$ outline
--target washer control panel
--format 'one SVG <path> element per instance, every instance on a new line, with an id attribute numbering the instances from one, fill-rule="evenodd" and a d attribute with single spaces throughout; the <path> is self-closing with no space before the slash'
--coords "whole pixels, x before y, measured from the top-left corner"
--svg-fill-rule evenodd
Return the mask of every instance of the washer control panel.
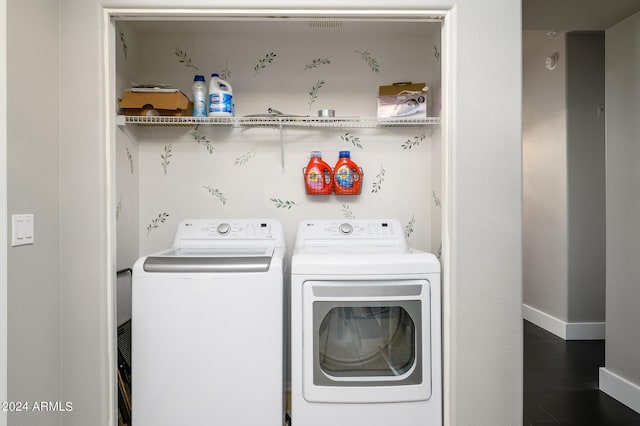
<path id="1" fill-rule="evenodd" d="M 230 233 L 231 227 L 232 226 L 227 223 L 223 223 L 219 225 L 218 225 L 216 229 L 217 233 L 220 235 L 226 235 Z"/>
<path id="2" fill-rule="evenodd" d="M 241 240 L 246 239 L 257 240 L 274 238 L 274 229 L 279 229 L 279 225 L 270 220 L 244 220 L 240 219 L 230 220 L 225 220 L 196 219 L 192 220 L 184 220 L 179 226 L 176 235 L 176 242 L 179 240 L 221 240 L 234 239 Z"/>
<path id="3" fill-rule="evenodd" d="M 200 228 L 200 232 L 207 237 L 232 238 L 271 238 L 271 227 L 270 223 L 266 222 L 251 223 L 226 221 L 224 222 L 215 222 Z"/>
<path id="4" fill-rule="evenodd" d="M 344 235 L 348 235 L 352 233 L 353 231 L 353 227 L 351 224 L 347 223 L 343 223 L 339 225 L 339 232 Z"/>

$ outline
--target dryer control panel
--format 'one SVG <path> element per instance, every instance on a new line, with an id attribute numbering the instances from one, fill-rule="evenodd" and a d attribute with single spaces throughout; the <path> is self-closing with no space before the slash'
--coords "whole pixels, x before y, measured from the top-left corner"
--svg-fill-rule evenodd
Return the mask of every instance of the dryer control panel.
<path id="1" fill-rule="evenodd" d="M 298 231 L 307 239 L 322 238 L 342 238 L 346 237 L 361 238 L 386 238 L 384 237 L 397 238 L 403 236 L 403 230 L 401 225 L 395 220 L 331 220 L 327 221 L 306 221 L 301 224 Z"/>
<path id="2" fill-rule="evenodd" d="M 396 220 L 375 220 L 311 220 L 300 223 L 296 237 L 296 247 L 311 249 L 325 248 L 329 251 L 343 249 L 347 247 L 351 250 L 359 246 L 359 251 L 366 251 L 371 248 L 389 247 L 401 251 L 408 249 L 402 225 Z"/>

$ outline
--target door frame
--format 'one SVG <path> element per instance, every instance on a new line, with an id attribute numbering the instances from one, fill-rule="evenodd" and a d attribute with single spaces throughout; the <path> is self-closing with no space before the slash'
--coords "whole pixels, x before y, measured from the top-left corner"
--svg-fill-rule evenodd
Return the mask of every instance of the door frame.
<path id="1" fill-rule="evenodd" d="M 104 195 L 107 223 L 107 254 L 106 265 L 114 265 L 107 273 L 107 303 L 108 321 L 110 325 L 108 344 L 110 349 L 109 372 L 113 380 L 109 385 L 110 404 L 113 413 L 117 413 L 117 381 L 116 363 L 117 357 L 116 278 L 116 180 L 115 131 L 116 125 L 115 22 L 119 20 L 171 20 L 176 18 L 189 19 L 231 19 L 264 20 L 273 19 L 274 9 L 173 9 L 139 8 L 135 9 L 103 8 L 103 69 L 104 107 L 106 167 L 106 186 Z M 442 195 L 441 199 L 442 211 L 442 253 L 441 257 L 442 271 L 451 271 L 451 227 L 452 217 L 450 192 L 452 183 L 452 174 L 454 126 L 455 118 L 450 100 L 455 95 L 455 82 L 452 74 L 455 68 L 454 59 L 454 36 L 457 25 L 457 16 L 455 8 L 448 9 L 444 7 L 440 9 L 343 9 L 277 9 L 278 17 L 309 19 L 321 17 L 331 19 L 350 18 L 368 20 L 403 19 L 432 16 L 441 21 L 441 83 Z M 450 330 L 451 306 L 451 274 L 444 272 L 442 276 L 441 287 L 442 372 L 450 371 L 452 344 Z M 451 423 L 451 382 L 448 374 L 442 373 L 442 386 L 443 421 L 445 426 Z M 117 415 L 111 418 L 111 424 L 117 424 Z"/>
<path id="2" fill-rule="evenodd" d="M 0 401 L 7 401 L 7 281 L 7 222 L 7 126 L 8 122 L 7 113 L 7 31 L 7 0 L 0 0 L 0 53 L 0 99 L 0 223 L 4 224 L 0 228 L 0 312 L 2 312 L 0 320 Z M 7 426 L 7 413 L 0 410 L 0 426 Z"/>

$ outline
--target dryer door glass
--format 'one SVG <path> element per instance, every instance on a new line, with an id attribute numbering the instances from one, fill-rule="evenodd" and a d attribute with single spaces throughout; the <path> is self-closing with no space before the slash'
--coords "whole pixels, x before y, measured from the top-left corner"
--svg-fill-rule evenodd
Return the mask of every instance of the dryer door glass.
<path id="1" fill-rule="evenodd" d="M 407 311 L 399 306 L 345 306 L 332 308 L 323 319 L 319 327 L 319 365 L 327 375 L 335 377 L 389 376 L 402 376 L 410 370 L 416 360 L 416 327 Z"/>
<path id="2" fill-rule="evenodd" d="M 421 304 L 419 300 L 407 300 L 403 301 L 360 301 L 356 302 L 318 301 L 313 303 L 314 319 L 314 384 L 319 385 L 342 386 L 358 386 L 365 382 L 369 385 L 386 386 L 417 384 L 422 382 L 422 370 Z"/>

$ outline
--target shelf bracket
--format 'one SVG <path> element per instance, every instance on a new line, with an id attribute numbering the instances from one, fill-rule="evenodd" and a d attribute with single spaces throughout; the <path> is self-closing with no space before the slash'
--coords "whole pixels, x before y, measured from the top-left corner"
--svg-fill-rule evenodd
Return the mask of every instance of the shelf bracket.
<path id="1" fill-rule="evenodd" d="M 120 129 L 129 139 L 129 140 L 133 141 L 137 139 L 135 134 L 131 131 L 131 128 L 126 125 L 126 117 L 123 115 L 117 115 L 116 118 L 116 124 Z"/>
<path id="2" fill-rule="evenodd" d="M 285 171 L 285 162 L 284 143 L 283 130 L 282 121 L 279 122 L 280 147 L 281 161 L 282 171 Z"/>

